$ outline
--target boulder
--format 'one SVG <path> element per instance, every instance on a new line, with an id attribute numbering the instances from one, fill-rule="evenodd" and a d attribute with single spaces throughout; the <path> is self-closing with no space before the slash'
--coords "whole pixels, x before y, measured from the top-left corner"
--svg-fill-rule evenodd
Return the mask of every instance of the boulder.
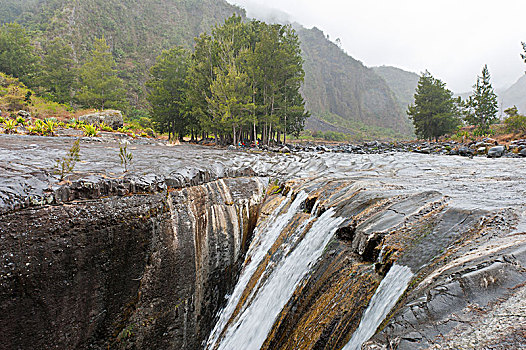
<path id="1" fill-rule="evenodd" d="M 123 117 L 121 111 L 115 110 L 103 110 L 105 111 L 84 115 L 79 117 L 79 121 L 81 121 L 87 124 L 91 124 L 96 125 L 103 123 L 103 122 L 109 126 L 113 129 L 116 130 L 122 127 L 124 123 Z"/>
<path id="2" fill-rule="evenodd" d="M 31 113 L 27 111 L 21 110 L 20 109 L 17 113 L 16 112 L 17 116 L 24 118 L 26 120 L 27 120 L 31 118 Z"/>
<path id="3" fill-rule="evenodd" d="M 503 156 L 505 151 L 505 147 L 503 146 L 497 146 L 490 148 L 488 151 L 488 157 L 491 158 L 498 158 Z"/>
<path id="4" fill-rule="evenodd" d="M 519 152 L 519 154 L 520 156 L 525 157 L 526 157 L 526 148 L 525 148 L 523 149 Z"/>
<path id="5" fill-rule="evenodd" d="M 468 157 L 473 156 L 474 151 L 467 147 L 461 147 L 460 149 L 459 147 L 458 153 L 459 155 Z"/>

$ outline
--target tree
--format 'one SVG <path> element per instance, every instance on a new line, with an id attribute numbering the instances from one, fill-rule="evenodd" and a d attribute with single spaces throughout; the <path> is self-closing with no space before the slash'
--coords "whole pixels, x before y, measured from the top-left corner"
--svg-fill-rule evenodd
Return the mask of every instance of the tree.
<path id="1" fill-rule="evenodd" d="M 223 131 L 232 130 L 233 140 L 233 144 L 237 146 L 237 132 L 241 126 L 247 124 L 247 120 L 250 112 L 253 108 L 253 104 L 250 103 L 251 97 L 251 92 L 249 80 L 247 74 L 239 71 L 233 61 L 228 67 L 226 72 L 218 72 L 216 78 L 212 83 L 211 88 L 211 97 L 207 99 L 215 124 L 220 126 Z"/>
<path id="2" fill-rule="evenodd" d="M 521 43 L 523 48 L 524 53 L 520 55 L 521 57 L 525 62 L 526 64 L 526 42 L 523 42 Z"/>
<path id="3" fill-rule="evenodd" d="M 114 108 L 123 108 L 125 104 L 125 91 L 122 87 L 123 83 L 121 79 L 117 76 L 117 72 L 115 68 L 116 64 L 104 37 L 94 40 L 94 49 L 92 50 L 90 60 L 83 65 L 80 70 L 80 74 L 82 86 L 78 98 L 79 102 L 86 107 L 99 108 L 102 110 L 107 107 Z"/>
<path id="4" fill-rule="evenodd" d="M 170 50 L 163 51 L 161 55 L 157 57 L 155 65 L 150 69 L 151 79 L 145 84 L 148 90 L 148 94 L 147 98 L 151 106 L 151 113 L 154 124 L 159 132 L 169 132 L 169 138 L 178 134 L 180 139 L 186 134 L 187 128 L 191 122 L 191 115 L 188 110 L 187 97 L 187 79 L 189 63 L 189 56 L 186 50 L 180 47 L 175 47 Z"/>
<path id="5" fill-rule="evenodd" d="M 489 126 L 497 121 L 498 105 L 497 97 L 490 82 L 490 75 L 486 64 L 482 71 L 482 76 L 477 76 L 476 84 L 473 87 L 473 94 L 468 98 L 464 112 L 465 117 L 464 117 L 467 122 L 477 126 L 480 132 L 486 132 L 489 130 Z"/>
<path id="6" fill-rule="evenodd" d="M 454 130 L 459 124 L 459 120 L 457 116 L 457 107 L 452 92 L 445 87 L 445 83 L 435 78 L 426 70 L 420 77 L 416 91 L 414 104 L 410 105 L 407 113 L 413 122 L 417 136 L 424 139 L 435 139 Z"/>
<path id="7" fill-rule="evenodd" d="M 39 79 L 39 84 L 54 101 L 62 103 L 67 103 L 71 102 L 72 95 L 77 81 L 77 72 L 75 68 L 75 64 L 73 58 L 73 50 L 58 37 L 50 42 L 45 47 L 45 54 L 42 63 L 42 70 Z"/>
<path id="8" fill-rule="evenodd" d="M 304 101 L 299 91 L 304 79 L 303 62 L 298 38 L 291 26 L 271 25 L 259 21 L 243 22 L 241 17 L 234 15 L 225 21 L 223 25 L 214 27 L 211 35 L 204 34 L 197 38 L 188 77 L 189 88 L 188 95 L 192 112 L 196 117 L 203 132 L 213 132 L 223 140 L 256 139 L 260 134 L 264 143 L 281 139 L 281 134 L 296 133 L 302 130 L 307 116 Z M 235 115 L 230 115 L 231 111 L 237 111 Z"/>
<path id="9" fill-rule="evenodd" d="M 34 86 L 33 81 L 34 76 L 38 69 L 38 56 L 34 53 L 35 49 L 31 44 L 30 40 L 24 28 L 18 24 L 14 23 L 8 23 L 0 26 L 0 71 L 18 78 L 28 86 Z"/>

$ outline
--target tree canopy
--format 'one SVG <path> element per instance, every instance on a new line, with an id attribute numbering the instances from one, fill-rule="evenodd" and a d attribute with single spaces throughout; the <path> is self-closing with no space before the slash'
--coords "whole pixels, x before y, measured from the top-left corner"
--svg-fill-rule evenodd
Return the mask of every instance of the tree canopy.
<path id="1" fill-rule="evenodd" d="M 225 143 L 230 142 L 236 144 L 240 140 L 256 140 L 259 136 L 265 144 L 273 140 L 280 141 L 283 134 L 300 133 L 309 114 L 305 111 L 303 99 L 299 91 L 304 75 L 298 37 L 290 26 L 272 25 L 257 21 L 245 23 L 240 16 L 233 15 L 222 24 L 214 27 L 211 34 L 203 34 L 196 39 L 195 49 L 191 56 L 187 70 L 183 68 L 185 62 L 174 60 L 174 64 L 179 67 L 181 72 L 187 71 L 185 93 L 186 104 L 178 104 L 171 113 L 174 125 L 183 125 L 192 133 L 214 134 Z M 149 84 L 150 92 L 150 101 L 154 118 L 160 118 L 162 101 L 170 95 L 169 89 L 156 89 L 153 82 L 160 80 L 155 75 L 164 59 L 162 54 L 152 72 L 153 78 Z M 179 86 L 184 86 L 179 83 L 171 82 Z M 182 49 L 177 49 L 182 56 Z"/>
<path id="2" fill-rule="evenodd" d="M 0 26 L 0 72 L 17 77 L 27 85 L 31 85 L 31 81 L 38 69 L 38 65 L 39 61 L 34 48 L 31 44 L 29 37 L 23 27 L 15 23 L 8 23 Z"/>
<path id="3" fill-rule="evenodd" d="M 497 121 L 498 105 L 497 97 L 491 84 L 489 71 L 486 64 L 482 71 L 482 75 L 477 77 L 476 83 L 473 87 L 473 94 L 467 99 L 466 106 L 464 113 L 464 117 L 467 122 L 477 126 L 480 131 L 485 132 L 489 130 L 489 126 Z"/>
<path id="4" fill-rule="evenodd" d="M 435 139 L 452 131 L 458 126 L 460 122 L 457 115 L 457 105 L 452 93 L 441 80 L 435 78 L 427 71 L 421 74 L 416 91 L 414 104 L 410 105 L 407 112 L 413 122 L 417 136 L 424 139 Z"/>
<path id="5" fill-rule="evenodd" d="M 148 100 L 151 106 L 151 114 L 157 130 L 182 137 L 186 134 L 190 122 L 187 111 L 186 95 L 187 85 L 186 81 L 189 63 L 189 55 L 187 51 L 180 47 L 174 47 L 173 49 L 165 51 L 156 59 L 156 63 L 150 70 L 151 78 L 146 84 L 148 91 Z"/>
<path id="6" fill-rule="evenodd" d="M 125 100 L 125 90 L 122 88 L 123 82 L 117 75 L 116 65 L 109 47 L 103 35 L 100 39 L 95 39 L 93 49 L 89 60 L 80 68 L 81 88 L 78 98 L 79 102 L 85 106 L 103 109 L 108 107 L 115 108 L 122 108 Z"/>

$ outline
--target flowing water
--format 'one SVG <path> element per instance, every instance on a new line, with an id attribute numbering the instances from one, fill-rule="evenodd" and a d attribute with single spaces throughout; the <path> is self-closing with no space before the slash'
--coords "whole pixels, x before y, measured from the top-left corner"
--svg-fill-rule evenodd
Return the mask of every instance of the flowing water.
<path id="1" fill-rule="evenodd" d="M 334 217 L 334 210 L 328 210 L 318 218 L 312 216 L 301 224 L 293 226 L 292 231 L 276 251 L 271 252 L 269 249 L 280 235 L 285 227 L 300 210 L 300 205 L 307 197 L 302 191 L 291 205 L 286 213 L 275 218 L 270 226 L 259 233 L 262 237 L 264 244 L 258 238 L 252 245 L 250 262 L 243 270 L 239 281 L 225 309 L 221 312 L 219 321 L 208 339 L 207 349 L 260 349 L 279 314 L 294 292 L 298 283 L 302 280 L 319 257 L 341 223 L 343 219 Z M 254 276 L 255 272 L 267 254 L 272 255 L 271 262 L 267 264 L 264 273 L 259 276 Z M 255 278 L 259 280 L 251 289 L 247 284 Z M 242 310 L 232 317 L 236 308 Z"/>
<path id="2" fill-rule="evenodd" d="M 388 273 L 381 282 L 371 300 L 367 309 L 363 315 L 359 327 L 354 333 L 348 344 L 342 350 L 356 350 L 360 349 L 363 343 L 373 336 L 377 328 L 394 306 L 399 298 L 404 292 L 413 275 L 408 267 L 394 264 L 391 268 Z"/>

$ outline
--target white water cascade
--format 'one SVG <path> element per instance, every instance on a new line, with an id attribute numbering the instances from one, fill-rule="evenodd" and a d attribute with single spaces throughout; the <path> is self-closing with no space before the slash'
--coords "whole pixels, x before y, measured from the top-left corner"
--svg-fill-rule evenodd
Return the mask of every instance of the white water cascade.
<path id="1" fill-rule="evenodd" d="M 378 287 L 375 293 L 371 299 L 367 309 L 363 315 L 359 326 L 354 333 L 348 344 L 342 350 L 359 350 L 364 342 L 370 339 L 375 333 L 377 328 L 394 306 L 407 287 L 413 275 L 409 267 L 394 264 L 391 268 Z"/>
<path id="2" fill-rule="evenodd" d="M 241 307 L 241 311 L 231 320 L 232 316 L 256 270 L 267 254 L 272 254 L 270 249 L 286 226 L 300 210 L 300 205 L 307 199 L 307 194 L 300 192 L 286 213 L 278 216 L 279 212 L 282 208 L 278 208 L 268 220 L 270 224 L 257 233 L 247 255 L 249 263 L 245 266 L 233 293 L 229 299 L 227 306 L 221 311 L 219 320 L 211 334 L 208 340 L 207 349 L 259 349 L 266 339 L 276 319 L 281 311 L 293 294 L 297 286 L 321 255 L 324 249 L 344 219 L 333 217 L 334 211 L 329 209 L 317 219 L 313 216 L 293 229 L 293 233 L 283 242 L 262 275 L 258 277 L 257 285 L 252 287 L 246 303 Z M 304 231 L 309 223 L 313 223 L 306 233 Z"/>

